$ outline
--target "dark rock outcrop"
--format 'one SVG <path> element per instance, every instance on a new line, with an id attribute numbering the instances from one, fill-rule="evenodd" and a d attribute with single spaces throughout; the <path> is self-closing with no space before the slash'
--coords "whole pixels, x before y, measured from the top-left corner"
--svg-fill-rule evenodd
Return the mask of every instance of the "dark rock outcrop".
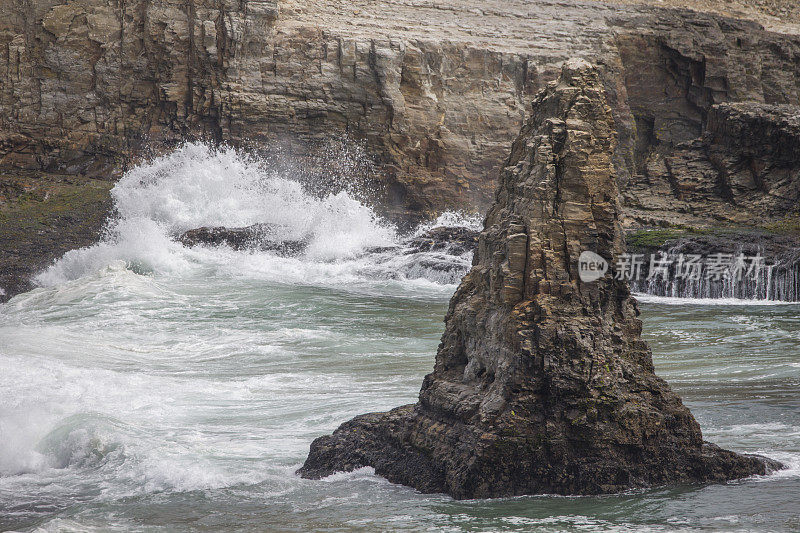
<path id="1" fill-rule="evenodd" d="M 302 239 L 286 239 L 281 236 L 287 231 L 279 225 L 261 223 L 239 228 L 217 227 L 202 227 L 186 231 L 178 237 L 178 241 L 189 247 L 200 245 L 218 246 L 225 245 L 237 250 L 255 249 L 284 252 L 294 254 L 302 253 L 308 245 L 307 241 Z M 417 236 L 409 238 L 394 246 L 368 249 L 365 253 L 380 253 L 389 251 L 408 254 L 427 252 L 441 252 L 447 255 L 459 256 L 474 250 L 478 242 L 479 232 L 466 227 L 454 226 L 440 226 L 429 229 Z"/>
<path id="2" fill-rule="evenodd" d="M 371 273 L 380 277 L 388 275 L 393 279 L 425 279 L 444 284 L 457 284 L 468 271 L 471 265 L 472 254 L 477 246 L 479 231 L 459 226 L 438 226 L 402 239 L 395 245 L 365 249 L 364 256 L 369 256 L 369 262 L 376 266 L 388 266 L 388 270 L 382 268 Z M 368 270 L 363 274 L 370 275 Z"/>
<path id="3" fill-rule="evenodd" d="M 74 176 L 25 172 L 10 176 L 0 174 L 0 303 L 15 295 L 34 288 L 33 277 L 68 251 L 93 244 L 100 238 L 108 215 L 112 207 L 112 200 L 109 192 L 113 185 L 112 181 L 88 179 Z"/>
<path id="4" fill-rule="evenodd" d="M 298 255 L 304 252 L 308 244 L 305 240 L 285 239 L 281 237 L 282 227 L 270 224 L 257 224 L 246 227 L 240 228 L 214 227 L 202 227 L 187 231 L 179 236 L 178 241 L 189 247 L 200 245 L 216 246 L 225 245 L 235 250 L 244 250 L 249 249 L 275 252 L 287 256 Z"/>
<path id="5" fill-rule="evenodd" d="M 612 159 L 615 142 L 614 123 L 597 70 L 581 60 L 566 62 L 559 81 L 535 98 L 533 116 L 523 128 L 501 177 L 494 205 L 489 211 L 471 270 L 453 296 L 433 373 L 425 377 L 418 403 L 389 411 L 360 416 L 312 443 L 309 457 L 299 472 L 310 479 L 369 465 L 390 481 L 410 485 L 424 492 L 446 492 L 459 499 L 543 493 L 596 494 L 667 483 L 723 481 L 764 473 L 779 465 L 766 459 L 739 455 L 703 441 L 700 426 L 670 387 L 655 375 L 650 350 L 642 340 L 637 307 L 624 283 L 608 275 L 593 283 L 579 281 L 578 258 L 582 251 L 591 250 L 610 260 L 624 250 L 617 182 Z"/>
<path id="6" fill-rule="evenodd" d="M 405 243 L 410 248 L 413 253 L 426 252 L 444 252 L 450 255 L 462 255 L 466 253 L 474 251 L 478 243 L 479 232 L 466 227 L 457 227 L 442 226 L 432 228 L 420 235 L 411 239 Z"/>

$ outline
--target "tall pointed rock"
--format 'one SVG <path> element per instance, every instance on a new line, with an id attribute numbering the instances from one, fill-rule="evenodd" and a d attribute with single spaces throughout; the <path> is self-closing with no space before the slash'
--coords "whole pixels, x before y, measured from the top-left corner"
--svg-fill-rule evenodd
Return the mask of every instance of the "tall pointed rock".
<path id="1" fill-rule="evenodd" d="M 359 416 L 314 443 L 300 474 L 311 479 L 368 465 L 391 481 L 408 485 L 425 492 L 446 492 L 457 498 L 479 498 L 541 493 L 594 494 L 676 482 L 723 481 L 763 473 L 780 465 L 763 458 L 739 455 L 704 442 L 697 422 L 668 385 L 655 375 L 649 348 L 642 339 L 637 307 L 625 283 L 608 274 L 596 281 L 584 283 L 578 275 L 578 257 L 589 250 L 610 261 L 624 251 L 616 177 L 611 159 L 615 144 L 615 128 L 597 70 L 581 59 L 565 63 L 560 79 L 536 97 L 533 115 L 515 142 L 478 244 L 473 267 L 452 297 L 434 371 L 425 378 L 418 403 L 389 411 Z"/>

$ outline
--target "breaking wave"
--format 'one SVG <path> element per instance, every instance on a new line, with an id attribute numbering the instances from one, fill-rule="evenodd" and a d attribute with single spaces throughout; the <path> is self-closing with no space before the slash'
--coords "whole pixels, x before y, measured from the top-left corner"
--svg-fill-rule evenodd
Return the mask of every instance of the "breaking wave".
<path id="1" fill-rule="evenodd" d="M 348 190 L 320 194 L 282 170 L 270 170 L 264 162 L 231 148 L 214 149 L 202 143 L 187 143 L 170 154 L 156 158 L 127 172 L 111 192 L 116 214 L 107 225 L 103 239 L 94 246 L 69 252 L 35 279 L 41 286 L 52 287 L 98 272 L 120 262 L 135 273 L 162 276 L 182 276 L 197 273 L 265 277 L 273 281 L 324 285 L 389 280 L 446 285 L 457 283 L 471 265 L 471 254 L 415 253 L 403 246 L 404 240 L 393 225 L 383 219 Z M 236 251 L 226 247 L 185 247 L 176 238 L 185 231 L 201 227 L 246 227 L 263 223 L 280 228 L 282 240 L 305 242 L 302 257 L 289 258 L 257 250 Z M 437 225 L 478 228 L 480 220 L 449 211 L 435 221 L 417 228 L 410 237 Z"/>

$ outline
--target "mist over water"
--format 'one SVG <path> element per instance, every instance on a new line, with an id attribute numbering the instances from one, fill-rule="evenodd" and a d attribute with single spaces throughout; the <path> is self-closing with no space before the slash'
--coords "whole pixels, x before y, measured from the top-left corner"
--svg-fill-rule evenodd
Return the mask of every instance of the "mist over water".
<path id="1" fill-rule="evenodd" d="M 229 149 L 213 150 L 201 144 L 190 144 L 127 173 L 112 192 L 117 213 L 100 244 L 67 254 L 37 278 L 41 287 L 0 306 L 0 529 L 56 531 L 243 530 L 545 530 L 790 530 L 800 528 L 800 366 L 798 305 L 708 305 L 652 299 L 642 304 L 646 337 L 653 347 L 657 371 L 679 391 L 700 422 L 706 438 L 737 451 L 761 453 L 785 462 L 790 468 L 775 475 L 719 486 L 677 487 L 595 498 L 535 497 L 460 503 L 441 495 L 424 495 L 389 483 L 365 469 L 315 482 L 295 476 L 312 440 L 356 415 L 414 402 L 424 375 L 431 371 L 449 298 L 472 258 L 409 252 L 395 228 L 380 218 L 351 191 L 315 191 L 258 160 Z M 306 252 L 291 258 L 261 251 L 235 251 L 227 247 L 184 247 L 175 238 L 186 230 L 204 226 L 240 227 L 258 223 L 279 224 L 285 238 L 307 240 Z M 479 220 L 450 212 L 430 225 L 479 225 Z M 430 266 L 450 261 L 444 270 Z"/>

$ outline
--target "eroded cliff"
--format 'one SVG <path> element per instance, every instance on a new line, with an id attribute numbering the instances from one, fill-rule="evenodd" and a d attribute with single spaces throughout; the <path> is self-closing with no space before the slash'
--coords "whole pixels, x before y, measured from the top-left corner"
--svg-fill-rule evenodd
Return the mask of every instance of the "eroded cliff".
<path id="1" fill-rule="evenodd" d="M 0 67 L 4 73 L 0 96 L 0 169 L 6 175 L 55 173 L 107 181 L 151 150 L 163 150 L 192 137 L 230 143 L 252 150 L 317 161 L 331 138 L 361 142 L 372 159 L 382 193 L 376 201 L 398 220 L 412 221 L 449 208 L 484 210 L 489 204 L 496 176 L 535 92 L 557 75 L 561 63 L 569 57 L 588 57 L 599 64 L 620 135 L 615 161 L 632 224 L 706 224 L 736 221 L 742 208 L 768 219 L 786 211 L 786 196 L 758 186 L 745 191 L 731 184 L 710 188 L 712 197 L 690 202 L 676 193 L 708 178 L 702 173 L 672 176 L 664 169 L 668 160 L 707 132 L 713 106 L 729 102 L 800 106 L 800 36 L 765 31 L 760 24 L 685 10 L 574 0 L 545 0 L 500 2 L 405 0 L 358 1 L 172 0 L 48 0 L 33 3 L 20 0 L 0 0 Z M 28 180 L 25 191 L 46 195 L 49 180 Z M 796 172 L 788 176 L 789 198 L 798 190 Z"/>
<path id="2" fill-rule="evenodd" d="M 800 105 L 800 37 L 765 32 L 757 24 L 686 11 L 547 0 L 490 4 L 385 1 L 376 3 L 231 1 L 97 0 L 27 2 L 3 0 L 0 65 L 5 73 L 0 102 L 1 166 L 105 176 L 141 153 L 142 147 L 179 142 L 192 135 L 267 150 L 279 143 L 300 156 L 328 137 L 345 134 L 363 140 L 380 165 L 394 212 L 418 215 L 452 207 L 486 207 L 507 145 L 518 130 L 531 96 L 556 74 L 559 63 L 572 56 L 591 57 L 602 64 L 618 122 L 623 132 L 618 163 L 634 176 L 641 176 L 635 154 L 700 137 L 711 105 L 728 101 Z"/>

